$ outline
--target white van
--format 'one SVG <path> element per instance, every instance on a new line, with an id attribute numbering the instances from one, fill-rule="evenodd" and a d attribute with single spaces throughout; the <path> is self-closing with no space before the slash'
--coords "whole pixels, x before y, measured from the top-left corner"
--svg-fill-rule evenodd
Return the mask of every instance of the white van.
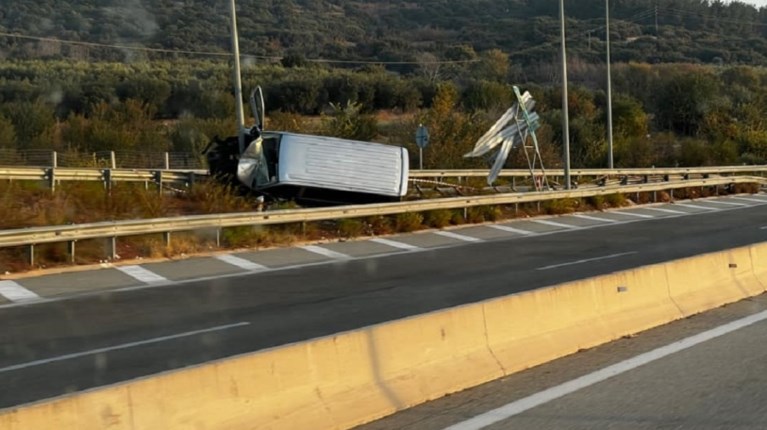
<path id="1" fill-rule="evenodd" d="M 265 131 L 258 137 L 253 138 L 239 158 L 237 169 L 237 179 L 246 186 L 264 195 L 282 198 L 293 198 L 299 201 L 322 204 L 359 203 L 398 200 L 406 195 L 408 186 L 409 158 L 406 148 L 382 144 L 329 137 L 270 131 Z"/>

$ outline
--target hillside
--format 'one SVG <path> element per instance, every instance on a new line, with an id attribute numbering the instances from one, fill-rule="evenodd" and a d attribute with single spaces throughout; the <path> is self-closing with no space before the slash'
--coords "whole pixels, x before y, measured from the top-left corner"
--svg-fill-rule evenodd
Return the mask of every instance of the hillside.
<path id="1" fill-rule="evenodd" d="M 238 0 L 242 52 L 258 59 L 327 60 L 410 62 L 442 60 L 471 60 L 479 52 L 497 48 L 509 54 L 513 63 L 524 65 L 550 61 L 557 55 L 558 39 L 557 0 L 422 0 L 418 1 L 388 0 Z M 73 58 L 91 60 L 120 60 L 146 56 L 165 58 L 174 54 L 103 47 L 96 44 L 217 53 L 228 53 L 228 2 L 207 0 L 11 0 L 1 0 L 6 4 L 0 11 L 0 55 L 6 58 Z M 613 0 L 612 4 L 614 55 L 615 61 L 767 64 L 767 10 L 740 3 L 726 3 L 691 0 Z M 602 61 L 604 46 L 604 0 L 567 0 L 569 54 L 591 64 Z M 8 36 L 8 34 L 86 42 L 82 45 Z M 400 71 L 408 71 L 407 66 L 399 66 Z"/>

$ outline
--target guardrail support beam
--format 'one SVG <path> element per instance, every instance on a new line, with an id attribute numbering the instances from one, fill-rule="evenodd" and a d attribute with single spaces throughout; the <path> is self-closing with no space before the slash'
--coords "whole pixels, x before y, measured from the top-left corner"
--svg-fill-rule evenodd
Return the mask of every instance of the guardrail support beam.
<path id="1" fill-rule="evenodd" d="M 108 243 L 109 255 L 110 261 L 114 261 L 117 259 L 117 255 L 116 242 L 117 238 L 113 236 L 114 237 L 112 237 L 108 239 Z"/>
<path id="2" fill-rule="evenodd" d="M 34 268 L 35 264 L 35 245 L 30 243 L 29 248 L 29 263 L 30 267 Z"/>
<path id="3" fill-rule="evenodd" d="M 171 243 L 171 232 L 168 231 L 163 233 L 163 238 L 166 248 L 169 248 Z"/>

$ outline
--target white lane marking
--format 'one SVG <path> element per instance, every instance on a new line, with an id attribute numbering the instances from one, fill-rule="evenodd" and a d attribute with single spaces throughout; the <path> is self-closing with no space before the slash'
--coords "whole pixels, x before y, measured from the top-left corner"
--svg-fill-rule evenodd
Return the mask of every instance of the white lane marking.
<path id="1" fill-rule="evenodd" d="M 217 331 L 250 325 L 250 322 L 241 322 L 237 323 L 218 326 L 159 337 L 107 347 L 100 348 L 43 359 L 18 364 L 0 368 L 0 373 L 8 372 L 55 362 L 117 350 L 155 343 Z"/>
<path id="2" fill-rule="evenodd" d="M 656 218 L 654 216 L 650 215 L 642 214 L 626 211 L 613 211 L 612 213 L 623 215 L 631 216 L 635 217 L 648 219 L 652 218 Z"/>
<path id="3" fill-rule="evenodd" d="M 407 250 L 414 251 L 421 250 L 422 248 L 409 244 L 397 241 L 387 239 L 383 238 L 373 238 L 369 241 L 392 247 Z"/>
<path id="4" fill-rule="evenodd" d="M 561 223 L 556 222 L 547 220 L 542 220 L 530 219 L 529 221 L 535 222 L 541 224 L 569 229 L 576 229 L 580 228 L 580 227 L 573 225 Z"/>
<path id="5" fill-rule="evenodd" d="M 534 408 L 596 384 L 649 363 L 659 360 L 668 356 L 757 323 L 767 319 L 767 310 L 723 325 L 715 328 L 686 338 L 604 368 L 505 405 L 446 428 L 443 430 L 478 430 L 517 415 Z"/>
<path id="6" fill-rule="evenodd" d="M 767 230 L 767 226 L 764 226 L 759 229 L 763 230 Z"/>
<path id="7" fill-rule="evenodd" d="M 729 199 L 741 200 L 746 201 L 760 203 L 765 204 L 763 203 L 767 203 L 767 200 L 758 199 L 742 197 L 730 197 Z"/>
<path id="8" fill-rule="evenodd" d="M 486 226 L 492 228 L 497 229 L 503 231 L 514 233 L 522 235 L 535 235 L 536 233 L 532 231 L 525 230 L 512 227 L 504 225 L 488 225 Z"/>
<path id="9" fill-rule="evenodd" d="M 735 206 L 748 206 L 748 205 L 744 203 L 726 202 L 728 201 L 718 200 L 706 200 L 706 202 L 711 203 L 728 205 Z"/>
<path id="10" fill-rule="evenodd" d="M 698 205 L 688 204 L 678 203 L 674 203 L 675 206 L 691 208 L 693 209 L 697 209 L 713 211 L 720 210 L 717 208 L 707 207 Z"/>
<path id="11" fill-rule="evenodd" d="M 618 223 L 621 221 L 610 219 L 597 217 L 580 214 L 572 214 L 568 216 L 570 216 L 583 219 L 609 223 Z"/>
<path id="12" fill-rule="evenodd" d="M 169 280 L 138 265 L 129 265 L 127 266 L 120 266 L 116 267 L 116 269 L 142 282 L 150 284 L 165 282 Z"/>
<path id="13" fill-rule="evenodd" d="M 666 213 L 677 214 L 685 215 L 689 215 L 692 213 L 687 212 L 674 210 L 670 209 L 653 207 L 647 207 L 641 209 L 657 211 Z"/>
<path id="14" fill-rule="evenodd" d="M 459 234 L 448 231 L 437 231 L 433 233 L 443 236 L 467 242 L 482 242 L 482 239 L 466 235 Z"/>
<path id="15" fill-rule="evenodd" d="M 579 264 L 596 261 L 615 258 L 627 255 L 635 254 L 638 252 L 632 251 L 633 252 L 628 252 L 612 254 L 604 256 L 585 259 L 569 262 L 552 265 L 536 268 L 536 270 L 547 270 L 566 266 Z"/>
<path id="16" fill-rule="evenodd" d="M 40 296 L 13 281 L 7 280 L 2 280 L 0 283 L 0 295 L 13 302 L 26 302 L 40 299 Z"/>
<path id="17" fill-rule="evenodd" d="M 311 252 L 328 257 L 332 259 L 341 260 L 349 260 L 353 258 L 348 255 L 315 245 L 308 245 L 300 248 Z"/>
<path id="18" fill-rule="evenodd" d="M 215 256 L 215 258 L 228 264 L 244 269 L 248 271 L 263 271 L 268 270 L 268 267 L 262 265 L 234 255 L 225 254 Z"/>

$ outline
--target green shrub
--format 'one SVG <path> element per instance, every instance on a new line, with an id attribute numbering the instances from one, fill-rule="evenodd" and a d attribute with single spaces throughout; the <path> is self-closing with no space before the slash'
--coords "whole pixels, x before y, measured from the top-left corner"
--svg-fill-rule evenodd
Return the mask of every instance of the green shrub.
<path id="1" fill-rule="evenodd" d="M 605 196 L 603 195 L 594 195 L 596 196 L 591 196 L 586 198 L 586 203 L 591 206 L 595 209 L 600 211 L 604 209 L 605 203 Z"/>
<path id="2" fill-rule="evenodd" d="M 338 221 L 338 234 L 342 237 L 347 237 L 347 238 L 360 236 L 364 234 L 365 224 L 361 220 L 355 219 L 342 219 Z"/>
<path id="3" fill-rule="evenodd" d="M 610 194 L 605 196 L 605 201 L 612 207 L 623 207 L 626 203 L 626 198 L 624 194 L 619 193 Z"/>
<path id="4" fill-rule="evenodd" d="M 542 203 L 542 210 L 547 214 L 554 215 L 572 213 L 577 209 L 578 205 L 578 200 L 574 199 L 556 199 L 552 200 L 546 201 Z"/>
<path id="5" fill-rule="evenodd" d="M 421 226 L 423 222 L 423 216 L 419 213 L 408 212 L 406 213 L 397 214 L 395 218 L 395 225 L 396 231 L 401 232 L 408 232 L 418 230 Z"/>
<path id="6" fill-rule="evenodd" d="M 388 217 L 382 216 L 374 216 L 366 218 L 366 223 L 368 227 L 370 233 L 374 235 L 384 235 L 389 234 L 393 232 L 391 219 Z"/>
<path id="7" fill-rule="evenodd" d="M 436 228 L 442 228 L 450 224 L 453 213 L 450 210 L 440 209 L 426 212 L 425 220 L 425 224 L 431 227 Z"/>

